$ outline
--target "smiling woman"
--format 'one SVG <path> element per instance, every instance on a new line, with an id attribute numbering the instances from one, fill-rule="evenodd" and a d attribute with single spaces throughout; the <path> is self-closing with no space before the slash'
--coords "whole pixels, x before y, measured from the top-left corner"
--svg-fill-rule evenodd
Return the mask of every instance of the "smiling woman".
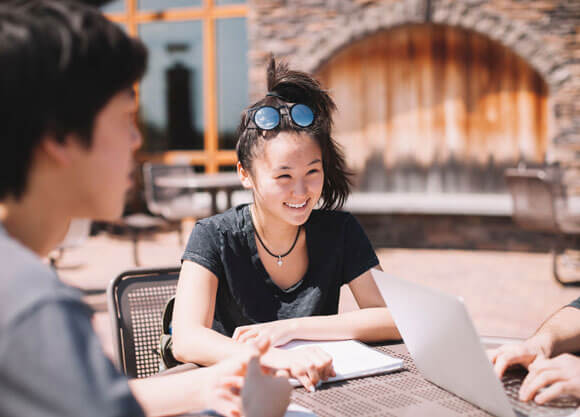
<path id="1" fill-rule="evenodd" d="M 238 206 L 222 214 L 199 221 L 194 228 L 185 251 L 176 297 L 173 328 L 173 353 L 178 360 L 208 365 L 246 349 L 251 342 L 269 342 L 273 347 L 262 357 L 265 364 L 297 378 L 307 388 L 312 389 L 316 383 L 334 375 L 331 358 L 319 349 L 288 351 L 276 348 L 292 339 L 356 339 L 371 341 L 399 338 L 398 333 L 369 270 L 380 264 L 365 233 L 352 215 L 339 210 L 351 190 L 342 152 L 331 137 L 333 101 L 314 79 L 304 73 L 290 70 L 284 65 L 277 66 L 272 59 L 268 69 L 268 94 L 244 112 L 237 131 L 238 174 L 243 186 L 253 192 L 253 204 Z M 338 315 L 340 286 L 348 284 L 360 307 L 358 311 Z"/>

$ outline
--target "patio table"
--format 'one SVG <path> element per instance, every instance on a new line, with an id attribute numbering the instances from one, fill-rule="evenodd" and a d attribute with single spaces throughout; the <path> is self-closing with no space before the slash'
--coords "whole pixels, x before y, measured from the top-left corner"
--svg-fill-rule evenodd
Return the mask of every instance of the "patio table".
<path id="1" fill-rule="evenodd" d="M 174 175 L 157 177 L 154 181 L 156 186 L 163 187 L 188 188 L 194 191 L 206 191 L 210 193 L 211 197 L 211 215 L 218 213 L 217 200 L 217 195 L 218 191 L 225 191 L 227 198 L 227 208 L 232 207 L 232 200 L 231 196 L 233 191 L 242 188 L 238 175 L 234 172 L 226 172 L 222 173 L 185 175 Z"/>
<path id="2" fill-rule="evenodd" d="M 445 417 L 461 415 L 472 417 L 494 417 L 485 411 L 426 380 L 418 371 L 404 344 L 397 342 L 372 345 L 375 349 L 404 360 L 403 370 L 371 376 L 324 384 L 312 393 L 302 388 L 295 388 L 292 393 L 291 402 L 312 411 L 312 413 L 288 412 L 286 417 L 309 417 L 315 415 L 321 417 L 394 417 L 402 416 L 409 417 Z M 520 340 L 515 338 L 483 337 L 481 339 L 486 348 L 493 348 L 502 344 Z M 507 371 L 513 377 L 523 377 L 525 370 Z"/>
<path id="3" fill-rule="evenodd" d="M 404 360 L 404 368 L 399 371 L 322 385 L 317 391 L 311 393 L 302 388 L 293 389 L 292 402 L 309 409 L 319 417 L 342 416 L 379 417 L 410 416 L 422 416 L 437 417 L 463 415 L 473 417 L 493 416 L 468 402 L 426 380 L 418 371 L 404 344 L 400 343 L 388 343 L 373 345 L 374 348 Z M 519 339 L 507 338 L 482 337 L 482 343 L 489 349 L 508 342 L 516 341 Z M 522 378 L 525 373 L 524 369 L 517 371 L 508 371 L 507 375 L 513 378 Z"/>

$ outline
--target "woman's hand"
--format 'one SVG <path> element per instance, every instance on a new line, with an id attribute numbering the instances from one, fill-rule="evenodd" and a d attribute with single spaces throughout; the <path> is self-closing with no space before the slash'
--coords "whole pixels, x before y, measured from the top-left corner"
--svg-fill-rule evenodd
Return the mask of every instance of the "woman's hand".
<path id="1" fill-rule="evenodd" d="M 539 404 L 543 404 L 563 395 L 570 395 L 580 398 L 580 358 L 570 354 L 562 354 L 551 359 L 547 359 L 543 356 L 538 356 L 528 367 L 529 372 L 524 380 L 520 389 L 520 400 L 527 401 L 533 399 Z M 542 392 L 538 393 L 542 388 L 545 388 Z"/>
<path id="2" fill-rule="evenodd" d="M 232 339 L 241 343 L 254 342 L 260 343 L 269 342 L 271 346 L 281 346 L 294 339 L 294 335 L 296 330 L 296 319 L 287 319 L 285 320 L 281 320 L 237 327 L 234 332 Z"/>
<path id="3" fill-rule="evenodd" d="M 262 364 L 270 368 L 276 369 L 280 373 L 285 374 L 296 379 L 309 391 L 314 391 L 316 384 L 336 375 L 332 363 L 332 358 L 328 353 L 317 347 L 313 346 L 291 350 L 287 350 L 272 348 L 262 356 Z"/>

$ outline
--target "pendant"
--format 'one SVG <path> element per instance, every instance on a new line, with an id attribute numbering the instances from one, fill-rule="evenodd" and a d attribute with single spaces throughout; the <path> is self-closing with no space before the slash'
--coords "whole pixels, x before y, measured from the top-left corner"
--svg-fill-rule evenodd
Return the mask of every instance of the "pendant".
<path id="1" fill-rule="evenodd" d="M 281 256 L 278 256 L 278 259 L 277 263 L 279 267 L 281 267 L 283 263 Z"/>

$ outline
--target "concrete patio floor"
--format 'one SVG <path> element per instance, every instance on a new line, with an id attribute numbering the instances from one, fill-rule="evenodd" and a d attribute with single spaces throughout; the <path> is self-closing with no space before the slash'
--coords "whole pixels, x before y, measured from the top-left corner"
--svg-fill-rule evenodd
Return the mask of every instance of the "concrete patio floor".
<path id="1" fill-rule="evenodd" d="M 377 252 L 384 270 L 390 274 L 437 288 L 448 293 L 462 296 L 480 334 L 509 337 L 525 337 L 531 334 L 548 315 L 580 295 L 580 288 L 564 288 L 556 283 L 551 274 L 551 255 L 547 253 L 500 252 L 486 251 L 382 249 L 378 247 Z M 59 274 L 65 282 L 83 288 L 105 288 L 108 282 L 122 271 L 135 268 L 132 256 L 132 244 L 129 238 L 102 233 L 86 241 L 82 246 L 67 250 L 59 263 Z M 155 234 L 139 242 L 139 252 L 144 268 L 178 265 L 182 249 L 176 232 Z M 103 342 L 106 351 L 111 353 L 111 331 L 103 295 L 87 297 L 87 301 L 101 310 L 95 316 L 95 327 Z M 341 312 L 356 308 L 352 294 L 345 288 L 341 298 Z"/>

